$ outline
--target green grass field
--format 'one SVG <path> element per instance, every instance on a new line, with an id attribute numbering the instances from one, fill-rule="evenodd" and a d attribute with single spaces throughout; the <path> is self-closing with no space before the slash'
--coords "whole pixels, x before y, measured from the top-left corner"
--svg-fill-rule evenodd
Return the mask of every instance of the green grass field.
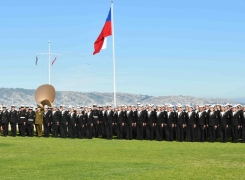
<path id="1" fill-rule="evenodd" d="M 214 143 L 191 143 L 185 142 L 181 143 L 177 142 L 138 141 L 114 140 L 109 141 L 102 139 L 83 140 L 77 139 L 33 138 L 27 137 L 23 138 L 19 137 L 0 137 L 0 179 L 81 179 L 175 179 L 245 179 L 245 144 L 239 143 L 236 144 L 230 143 L 223 144 L 218 142 Z"/>

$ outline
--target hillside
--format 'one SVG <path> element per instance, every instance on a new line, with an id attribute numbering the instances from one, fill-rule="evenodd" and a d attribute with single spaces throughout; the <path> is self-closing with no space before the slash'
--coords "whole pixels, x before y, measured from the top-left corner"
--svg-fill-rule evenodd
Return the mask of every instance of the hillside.
<path id="1" fill-rule="evenodd" d="M 117 105 L 122 104 L 126 105 L 131 104 L 135 105 L 139 102 L 143 104 L 150 103 L 155 104 L 163 104 L 168 103 L 175 104 L 180 103 L 184 105 L 189 104 L 193 105 L 196 104 L 202 104 L 211 103 L 209 104 L 217 103 L 221 104 L 230 103 L 237 103 L 227 99 L 218 99 L 200 98 L 189 96 L 152 96 L 137 94 L 117 93 Z M 70 104 L 75 106 L 78 105 L 91 105 L 95 103 L 103 105 L 104 104 L 113 104 L 113 93 L 89 92 L 83 92 L 61 91 L 56 91 L 56 99 L 54 104 L 59 105 L 63 104 L 68 105 Z M 0 88 L 0 104 L 3 104 L 9 107 L 12 103 L 17 106 L 22 105 L 35 105 L 36 103 L 34 97 L 35 90 L 24 89 L 20 88 Z"/>

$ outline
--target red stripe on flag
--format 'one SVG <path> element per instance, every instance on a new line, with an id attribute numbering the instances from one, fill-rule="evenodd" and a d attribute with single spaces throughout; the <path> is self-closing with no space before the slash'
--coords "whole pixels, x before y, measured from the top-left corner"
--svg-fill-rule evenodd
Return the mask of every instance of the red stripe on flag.
<path id="1" fill-rule="evenodd" d="M 94 54 L 99 53 L 103 45 L 104 41 L 104 40 L 107 36 L 111 36 L 112 34 L 112 29 L 111 14 L 111 9 L 110 9 L 107 19 L 102 30 L 100 34 L 96 40 L 94 44 L 94 50 L 93 55 L 96 55 Z"/>
<path id="2" fill-rule="evenodd" d="M 56 60 L 56 56 L 52 63 L 52 66 Z"/>

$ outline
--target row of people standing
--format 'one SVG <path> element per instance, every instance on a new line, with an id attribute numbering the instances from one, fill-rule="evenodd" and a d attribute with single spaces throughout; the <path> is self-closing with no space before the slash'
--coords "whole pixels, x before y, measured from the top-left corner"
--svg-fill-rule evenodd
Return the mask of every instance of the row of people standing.
<path id="1" fill-rule="evenodd" d="M 244 109 L 241 105 L 236 105 L 232 107 L 228 104 L 223 106 L 219 105 L 214 105 L 196 106 L 195 109 L 191 106 L 186 106 L 185 110 L 181 105 L 177 105 L 175 110 L 173 105 L 161 106 L 157 106 L 149 105 L 145 107 L 139 104 L 137 108 L 133 106 L 122 106 L 112 109 L 110 105 L 101 107 L 93 105 L 93 109 L 90 107 L 77 107 L 76 110 L 70 105 L 67 111 L 65 106 L 60 106 L 59 110 L 55 105 L 50 110 L 46 105 L 42 111 L 39 106 L 34 112 L 33 107 L 24 108 L 22 105 L 18 112 L 13 105 L 8 112 L 4 106 L 0 116 L 3 132 L 3 136 L 7 136 L 8 132 L 8 123 L 11 123 L 11 135 L 16 137 L 16 124 L 18 127 L 20 136 L 34 136 L 34 124 L 36 130 L 37 136 L 41 137 L 43 132 L 42 127 L 44 128 L 44 137 L 49 137 L 51 132 L 53 137 L 57 137 L 66 138 L 67 136 L 71 138 L 87 138 L 100 137 L 110 139 L 115 135 L 119 139 L 136 139 L 141 140 L 146 139 L 151 140 L 155 139 L 161 141 L 165 139 L 169 141 L 177 140 L 182 141 L 186 140 L 192 142 L 197 140 L 201 142 L 209 140 L 213 143 L 218 137 L 222 142 L 226 142 L 230 136 L 233 142 L 238 142 L 240 136 L 245 143 L 245 130 Z"/>

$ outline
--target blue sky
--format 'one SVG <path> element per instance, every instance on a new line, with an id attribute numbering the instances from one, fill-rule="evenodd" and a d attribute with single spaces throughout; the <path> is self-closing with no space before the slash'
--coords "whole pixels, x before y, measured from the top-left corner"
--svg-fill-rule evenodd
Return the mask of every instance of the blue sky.
<path id="1" fill-rule="evenodd" d="M 161 0 L 149 1 L 136 0 L 132 1 L 126 0 L 120 1 L 114 0 L 114 19 L 116 63 L 117 91 L 121 92 L 152 95 L 156 96 L 175 95 L 190 95 L 200 97 L 208 97 L 231 98 L 244 97 L 245 87 L 244 79 L 245 75 L 245 1 L 239 0 L 234 1 L 226 0 L 187 0 L 165 1 Z M 49 39 L 51 43 L 51 52 L 62 54 L 51 68 L 51 84 L 58 90 L 66 90 L 86 92 L 96 91 L 101 92 L 113 92 L 113 74 L 111 38 L 108 38 L 107 49 L 93 57 L 93 44 L 102 29 L 110 7 L 110 1 L 102 0 L 87 1 L 75 0 L 68 1 L 60 0 L 46 0 L 38 1 L 24 0 L 20 1 L 12 0 L 1 0 L 0 5 L 0 35 L 1 87 L 6 87 L 35 89 L 40 85 L 48 82 L 48 56 L 40 55 L 37 67 L 35 63 L 36 52 L 47 52 Z"/>

